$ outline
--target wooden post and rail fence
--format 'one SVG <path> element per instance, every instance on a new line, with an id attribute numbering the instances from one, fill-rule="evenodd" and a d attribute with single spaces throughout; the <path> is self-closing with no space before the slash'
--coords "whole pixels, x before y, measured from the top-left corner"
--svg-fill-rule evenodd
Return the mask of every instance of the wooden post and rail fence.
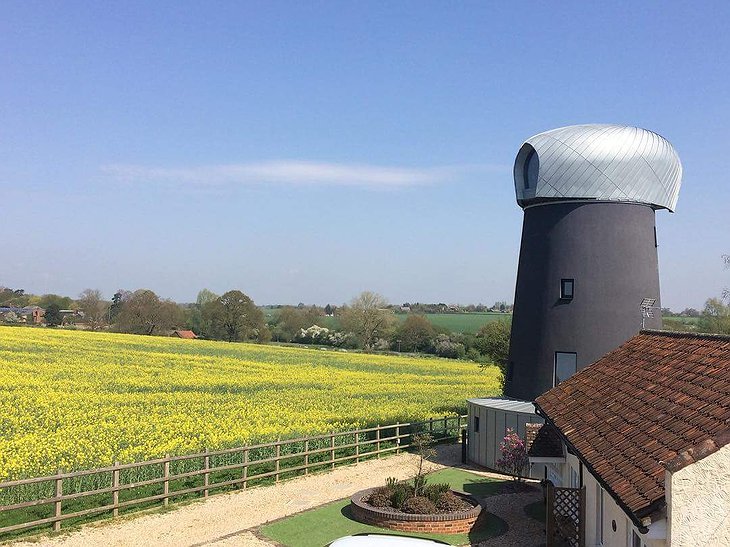
<path id="1" fill-rule="evenodd" d="M 80 522 L 104 514 L 119 517 L 120 510 L 148 508 L 160 503 L 166 507 L 172 498 L 208 497 L 213 490 L 224 491 L 234 488 L 244 489 L 253 484 L 277 483 L 281 479 L 309 473 L 314 470 L 334 469 L 337 464 L 355 463 L 390 453 L 399 453 L 410 446 L 412 434 L 426 432 L 432 434 L 437 442 L 459 440 L 466 424 L 465 415 L 452 415 L 420 422 L 400 423 L 291 439 L 280 439 L 274 442 L 186 455 L 172 456 L 139 462 L 121 464 L 117 462 L 108 467 L 71 472 L 59 471 L 56 475 L 0 482 L 0 535 L 43 526 L 59 531 L 64 521 Z"/>

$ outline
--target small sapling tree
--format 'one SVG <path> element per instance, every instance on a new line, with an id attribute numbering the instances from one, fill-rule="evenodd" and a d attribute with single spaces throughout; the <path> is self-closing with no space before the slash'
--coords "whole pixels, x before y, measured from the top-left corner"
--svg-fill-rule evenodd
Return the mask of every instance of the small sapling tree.
<path id="1" fill-rule="evenodd" d="M 433 448 L 434 440 L 433 436 L 428 433 L 419 433 L 413 435 L 411 439 L 411 443 L 419 457 L 417 465 L 417 473 L 414 479 L 414 496 L 423 496 L 426 479 L 424 469 L 424 463 L 430 458 L 436 455 L 436 450 Z"/>

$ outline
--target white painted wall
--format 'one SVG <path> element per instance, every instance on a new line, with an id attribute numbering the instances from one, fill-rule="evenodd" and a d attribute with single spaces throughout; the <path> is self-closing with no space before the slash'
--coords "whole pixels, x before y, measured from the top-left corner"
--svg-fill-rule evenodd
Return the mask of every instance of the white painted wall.
<path id="1" fill-rule="evenodd" d="M 632 532 L 636 532 L 646 547 L 656 547 L 665 546 L 664 538 L 650 539 L 645 535 L 640 534 L 626 514 L 607 491 L 604 491 L 594 476 L 584 466 L 583 471 L 583 484 L 586 488 L 586 545 L 595 547 L 599 546 L 608 547 L 632 547 Z M 566 458 L 566 462 L 563 466 L 561 479 L 564 486 L 571 487 L 572 470 L 580 477 L 580 462 L 576 456 L 568 454 Z M 601 505 L 600 500 L 602 496 L 603 501 L 602 508 L 602 521 L 600 511 Z"/>
<path id="2" fill-rule="evenodd" d="M 726 445 L 718 451 L 672 474 L 667 472 L 665 484 L 668 513 L 668 538 L 670 545 L 680 547 L 694 547 L 699 545 L 716 546 L 730 546 L 730 445 Z"/>

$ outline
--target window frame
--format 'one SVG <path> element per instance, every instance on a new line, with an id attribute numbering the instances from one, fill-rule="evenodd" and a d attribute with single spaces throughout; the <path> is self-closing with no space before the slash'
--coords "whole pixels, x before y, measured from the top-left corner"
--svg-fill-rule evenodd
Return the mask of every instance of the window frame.
<path id="1" fill-rule="evenodd" d="M 560 299 L 565 301 L 569 301 L 574 299 L 575 291 L 575 278 L 561 278 L 560 285 Z M 570 283 L 570 295 L 567 295 L 566 287 Z"/>
<path id="2" fill-rule="evenodd" d="M 553 379 L 553 388 L 560 384 L 556 383 L 558 373 L 557 367 L 558 365 L 558 354 L 567 355 L 571 355 L 575 356 L 575 371 L 568 377 L 561 380 L 564 381 L 577 372 L 577 352 L 559 351 L 555 351 L 554 354 Z"/>
<path id="3" fill-rule="evenodd" d="M 478 415 L 474 415 L 473 418 L 473 432 L 475 433 L 479 433 L 480 431 L 480 420 Z"/>

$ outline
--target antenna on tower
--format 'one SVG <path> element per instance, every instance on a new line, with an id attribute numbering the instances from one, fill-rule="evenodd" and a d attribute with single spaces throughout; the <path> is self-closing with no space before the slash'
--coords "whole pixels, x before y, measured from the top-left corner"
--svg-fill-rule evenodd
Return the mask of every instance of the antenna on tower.
<path id="1" fill-rule="evenodd" d="M 646 328 L 645 327 L 645 322 L 646 318 L 654 318 L 654 310 L 659 308 L 655 308 L 656 298 L 645 298 L 641 301 L 640 308 L 642 316 L 642 329 Z"/>

